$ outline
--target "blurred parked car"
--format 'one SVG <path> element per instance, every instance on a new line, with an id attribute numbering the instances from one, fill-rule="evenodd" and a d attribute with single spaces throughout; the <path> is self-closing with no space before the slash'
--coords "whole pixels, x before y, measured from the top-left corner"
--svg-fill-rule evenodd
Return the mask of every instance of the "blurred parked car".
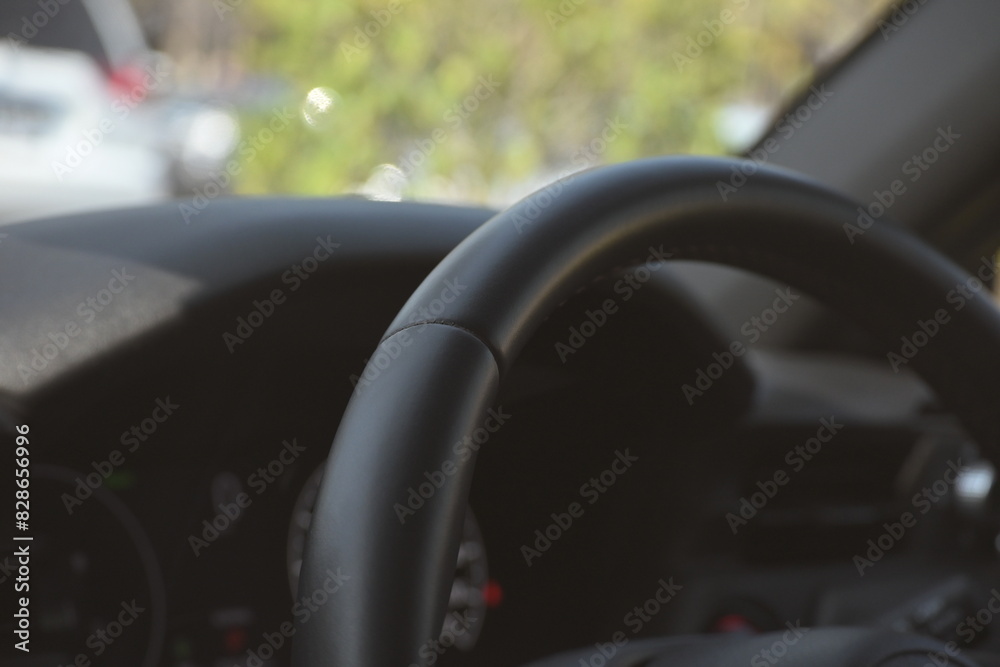
<path id="1" fill-rule="evenodd" d="M 220 169 L 236 144 L 237 124 L 232 114 L 217 105 L 180 94 L 176 89 L 169 60 L 149 48 L 127 0 L 89 0 L 64 4 L 57 1 L 11 0 L 0 11 L 0 98 L 0 222 L 65 212 L 151 202 L 197 190 Z"/>

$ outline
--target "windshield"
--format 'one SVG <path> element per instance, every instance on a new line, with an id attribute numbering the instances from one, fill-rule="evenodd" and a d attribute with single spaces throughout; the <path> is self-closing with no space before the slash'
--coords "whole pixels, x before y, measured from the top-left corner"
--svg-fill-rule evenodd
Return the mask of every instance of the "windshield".
<path id="1" fill-rule="evenodd" d="M 81 49 L 36 2 L 11 3 L 3 20 L 18 59 L 7 59 L 0 75 L 6 108 L 0 108 L 0 141 L 11 164 L 5 175 L 6 218 L 181 197 L 197 203 L 225 193 L 329 195 L 356 193 L 378 199 L 415 199 L 505 205 L 563 175 L 596 165 L 671 153 L 733 154 L 749 146 L 772 122 L 783 101 L 809 84 L 819 67 L 836 59 L 873 27 L 887 0 L 723 0 L 719 3 L 567 0 L 425 4 L 403 0 L 286 3 L 282 0 L 171 2 L 133 0 L 133 6 L 154 50 L 113 71 L 81 75 L 80 63 L 59 62 L 51 48 Z M 78 90 L 69 96 L 60 77 L 73 79 Z"/>

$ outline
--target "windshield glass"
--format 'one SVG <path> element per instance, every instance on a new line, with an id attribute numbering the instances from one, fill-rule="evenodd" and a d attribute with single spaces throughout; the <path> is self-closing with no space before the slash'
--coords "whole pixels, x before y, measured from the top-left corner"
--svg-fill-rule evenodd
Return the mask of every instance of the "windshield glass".
<path id="1" fill-rule="evenodd" d="M 181 197 L 197 202 L 227 193 L 329 195 L 358 193 L 374 198 L 475 202 L 502 206 L 569 172 L 601 164 L 670 153 L 728 154 L 744 149 L 772 123 L 783 101 L 809 84 L 819 67 L 836 59 L 873 27 L 887 0 L 722 0 L 718 3 L 571 0 L 423 3 L 393 0 L 288 3 L 284 0 L 133 0 L 132 5 L 152 48 L 107 72 L 58 54 L 81 50 L 87 55 L 124 48 L 115 42 L 122 13 L 98 12 L 99 2 L 82 3 L 104 44 L 89 50 L 63 34 L 61 21 L 26 0 L 3 9 L 9 49 L 1 53 L 0 143 L 6 157 L 4 219 Z"/>
<path id="2" fill-rule="evenodd" d="M 240 182 L 241 191 L 326 194 L 357 190 L 378 197 L 481 201 L 501 206 L 564 173 L 597 164 L 668 153 L 722 153 L 742 150 L 763 130 L 784 98 L 812 79 L 818 65 L 834 58 L 874 22 L 875 12 L 887 3 L 877 0 L 726 0 L 717 3 L 632 1 L 605 3 L 577 0 L 520 3 L 494 2 L 415 3 L 402 0 L 316 4 L 254 1 L 205 19 L 231 23 L 239 63 L 283 88 L 298 116 L 281 139 L 260 151 Z M 271 109 L 242 109 L 241 118 L 250 139 L 270 122 Z"/>

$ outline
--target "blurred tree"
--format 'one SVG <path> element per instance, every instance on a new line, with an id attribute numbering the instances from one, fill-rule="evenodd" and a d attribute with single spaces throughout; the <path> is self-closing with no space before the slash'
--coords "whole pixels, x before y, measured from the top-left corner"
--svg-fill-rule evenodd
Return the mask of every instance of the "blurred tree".
<path id="1" fill-rule="evenodd" d="M 245 138 L 257 143 L 255 151 L 243 151 L 240 191 L 332 194 L 359 190 L 390 198 L 396 195 L 504 203 L 570 169 L 664 153 L 718 153 L 740 147 L 726 142 L 727 127 L 758 129 L 783 98 L 813 77 L 817 63 L 834 57 L 872 24 L 887 0 L 739 0 L 654 2 L 650 0 L 530 0 L 516 5 L 501 1 L 419 3 L 412 0 L 362 0 L 292 3 L 281 0 L 208 0 L 215 11 L 207 20 L 239 25 L 225 32 L 242 36 L 234 45 L 246 69 L 282 77 L 291 92 L 288 99 L 273 99 L 273 108 L 287 107 L 297 119 L 268 140 L 272 108 L 247 110 L 242 119 Z"/>

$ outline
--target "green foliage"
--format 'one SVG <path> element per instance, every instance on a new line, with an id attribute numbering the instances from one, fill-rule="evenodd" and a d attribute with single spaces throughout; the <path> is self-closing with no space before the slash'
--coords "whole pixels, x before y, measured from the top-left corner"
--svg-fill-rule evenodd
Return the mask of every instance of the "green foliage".
<path id="1" fill-rule="evenodd" d="M 298 109 L 312 88 L 334 90 L 334 103 L 315 128 L 298 121 L 272 141 L 242 173 L 241 191 L 334 194 L 360 189 L 380 164 L 396 164 L 408 175 L 404 196 L 504 202 L 574 167 L 668 153 L 725 153 L 718 131 L 718 110 L 739 102 L 774 110 L 789 93 L 812 78 L 816 61 L 869 26 L 885 0 L 722 0 L 718 2 L 627 0 L 530 0 L 516 5 L 495 0 L 435 2 L 379 0 L 291 3 L 281 0 L 256 0 L 244 3 L 226 19 L 239 21 L 245 36 L 243 58 L 249 68 L 284 79 L 292 89 L 291 99 L 274 101 Z M 240 119 L 249 136 L 266 126 L 270 110 L 256 110 Z M 617 120 L 624 128 L 608 142 L 600 139 L 609 121 Z M 482 81 L 498 81 L 495 92 L 487 93 Z"/>

